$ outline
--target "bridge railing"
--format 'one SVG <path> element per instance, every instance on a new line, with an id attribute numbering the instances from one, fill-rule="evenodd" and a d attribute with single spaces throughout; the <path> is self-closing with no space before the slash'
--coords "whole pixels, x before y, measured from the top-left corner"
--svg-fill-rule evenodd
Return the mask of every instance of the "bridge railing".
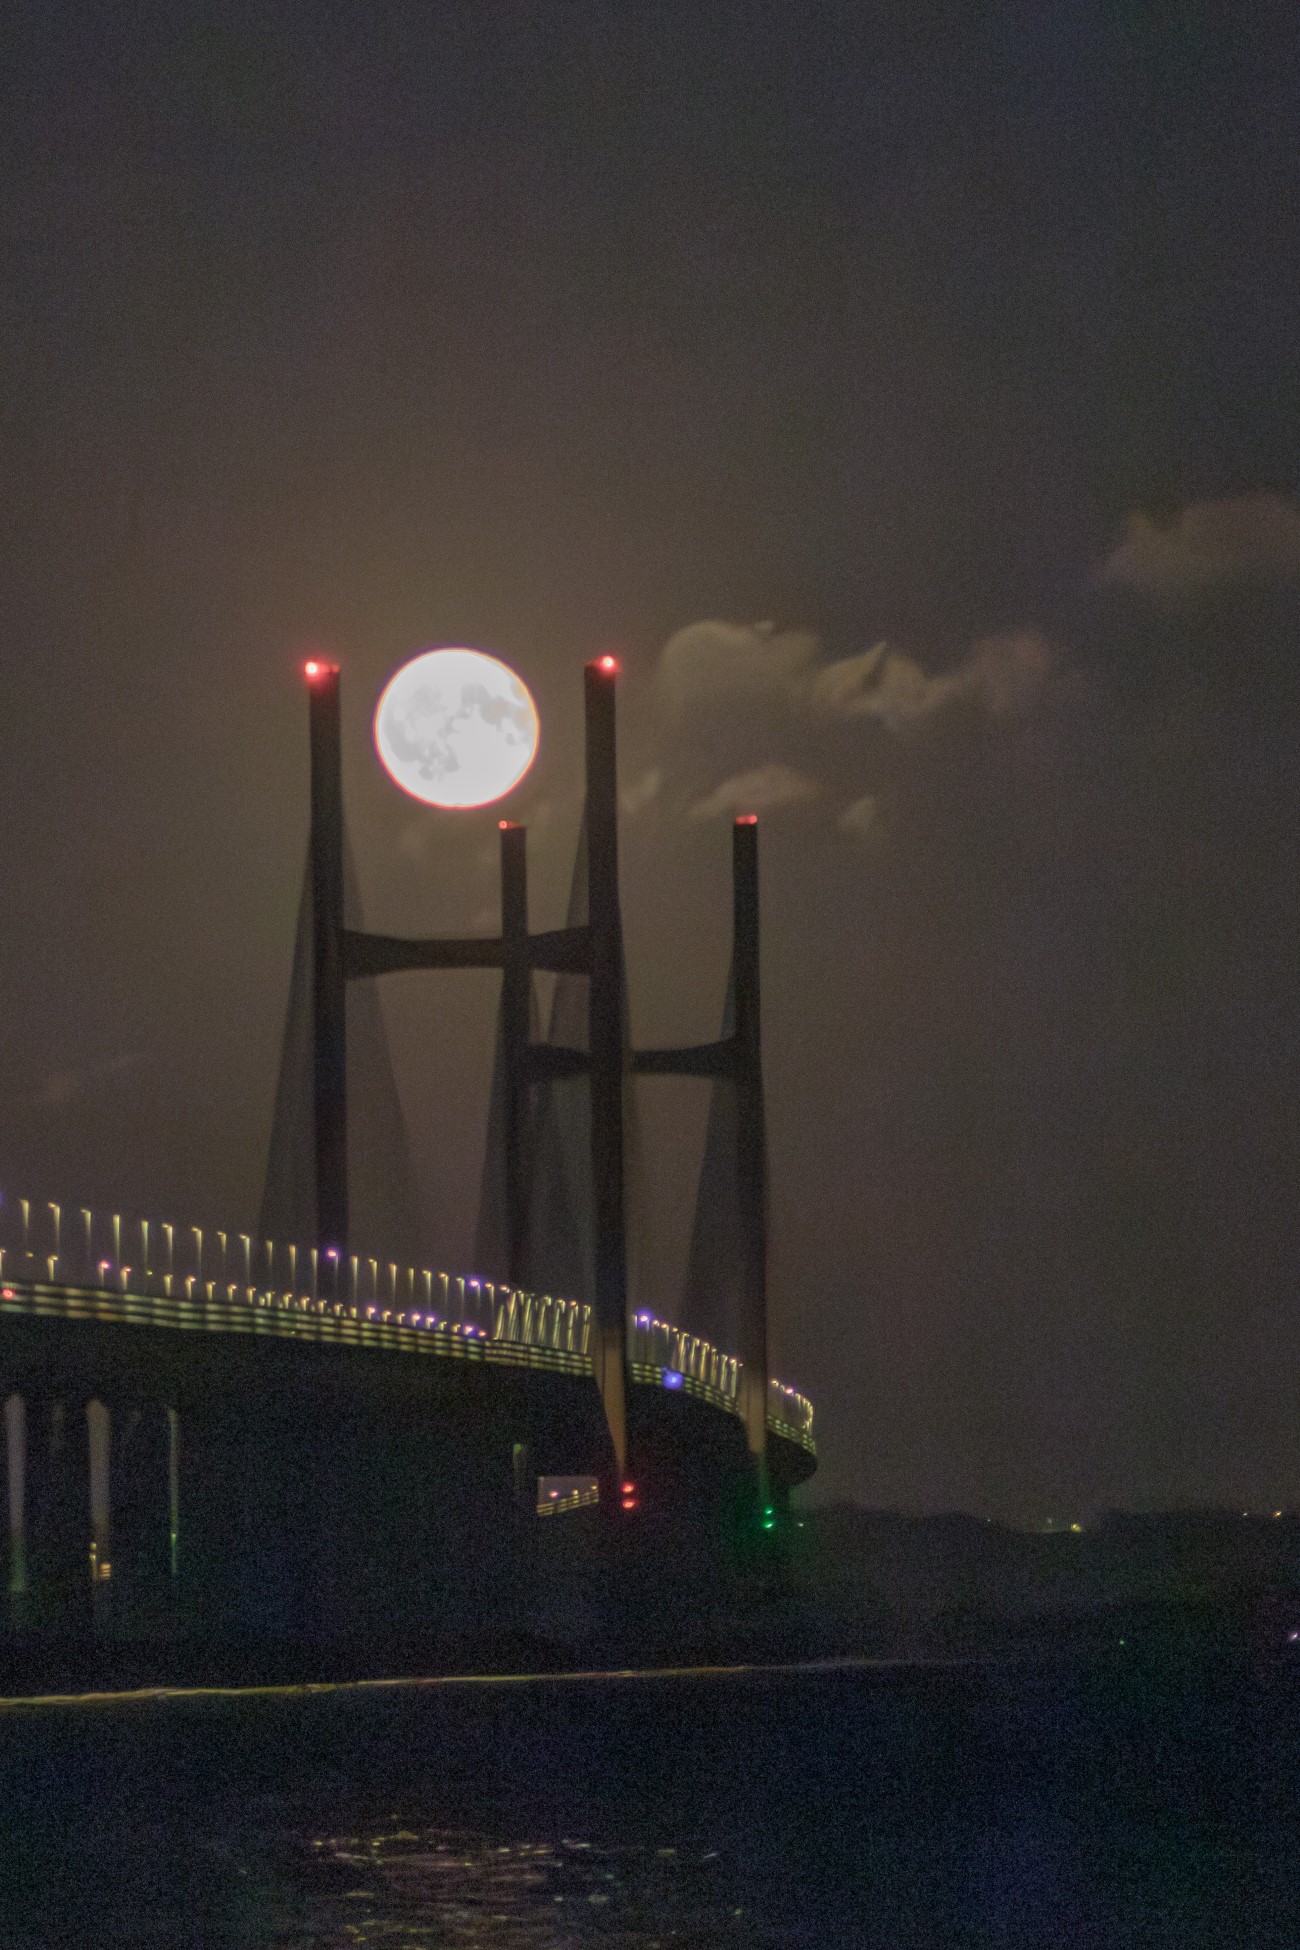
<path id="1" fill-rule="evenodd" d="M 142 1219 L 120 1213 L 95 1213 L 91 1208 L 1 1195 L 0 1200 L 0 1276 L 176 1299 L 338 1307 L 358 1318 L 398 1319 L 487 1339 L 494 1331 L 499 1289 L 491 1282 L 393 1263 L 374 1255 L 336 1253 L 230 1230 Z"/>
<path id="2" fill-rule="evenodd" d="M 743 1364 L 708 1341 L 644 1310 L 632 1317 L 629 1354 L 633 1367 L 654 1371 L 662 1386 L 679 1387 L 733 1409 L 738 1405 Z M 805 1396 L 776 1379 L 769 1379 L 767 1415 L 768 1425 L 807 1446 L 812 1443 L 813 1405 Z"/>
<path id="3" fill-rule="evenodd" d="M 591 1308 L 585 1304 L 498 1286 L 493 1291 L 493 1319 L 491 1338 L 497 1341 L 550 1348 L 586 1356 L 590 1354 Z"/>
<path id="4" fill-rule="evenodd" d="M 590 1362 L 593 1310 L 583 1303 L 361 1255 L 340 1255 L 238 1232 L 154 1221 L 72 1205 L 0 1195 L 0 1287 L 6 1280 L 169 1300 L 249 1307 L 422 1332 L 455 1341 L 521 1348 Z M 629 1358 L 634 1374 L 737 1411 L 743 1363 L 708 1342 L 646 1311 L 629 1322 Z M 813 1405 L 796 1391 L 775 1380 L 769 1382 L 767 1420 L 774 1430 L 812 1450 Z"/>

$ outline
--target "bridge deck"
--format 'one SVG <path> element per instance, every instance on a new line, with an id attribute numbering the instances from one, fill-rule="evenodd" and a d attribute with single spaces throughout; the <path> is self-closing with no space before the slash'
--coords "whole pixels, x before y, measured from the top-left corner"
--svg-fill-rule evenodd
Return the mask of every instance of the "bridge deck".
<path id="1" fill-rule="evenodd" d="M 209 1287 L 184 1295 L 10 1278 L 0 1291 L 0 1319 L 5 1315 L 181 1332 L 256 1337 L 464 1364 L 592 1378 L 594 1371 L 589 1345 L 590 1311 L 578 1304 L 492 1290 L 493 1330 L 469 1322 L 449 1323 L 431 1314 L 374 1306 L 352 1307 L 310 1296 L 231 1287 L 223 1298 Z M 636 1385 L 661 1387 L 667 1374 L 680 1392 L 727 1414 L 737 1414 L 739 1363 L 661 1321 L 630 1328 L 630 1378 Z M 769 1386 L 768 1433 L 804 1453 L 803 1475 L 815 1455 L 811 1403 L 775 1382 Z"/>

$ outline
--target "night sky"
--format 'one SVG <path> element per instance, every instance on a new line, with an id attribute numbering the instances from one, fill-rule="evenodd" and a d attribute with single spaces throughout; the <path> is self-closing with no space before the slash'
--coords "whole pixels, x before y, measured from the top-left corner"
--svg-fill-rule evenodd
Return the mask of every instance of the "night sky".
<path id="1" fill-rule="evenodd" d="M 0 855 L 0 1181 L 5 1189 L 247 1227 L 260 1195 L 306 830 L 305 645 L 325 644 L 343 664 L 348 807 L 368 924 L 396 932 L 495 931 L 495 814 L 427 814 L 378 775 L 367 738 L 381 682 L 416 647 L 465 641 L 507 658 L 539 699 L 543 755 L 508 810 L 532 826 L 533 926 L 562 921 L 580 807 L 581 664 L 611 645 L 623 657 L 624 901 L 637 1040 L 683 1042 L 717 1034 L 729 943 L 729 814 L 761 812 L 776 1371 L 818 1403 L 822 1495 L 1036 1521 L 1117 1506 L 1300 1504 L 1300 502 L 1300 143 L 1300 25 L 1290 4 L 773 4 L 61 7 L 19 6 L 0 68 L 0 596 L 4 765 Z M 496 996 L 488 976 L 400 977 L 383 996 L 436 1252 L 464 1267 L 473 1235 Z M 642 1085 L 648 1205 L 641 1293 L 672 1314 L 703 1127 L 704 1085 Z"/>

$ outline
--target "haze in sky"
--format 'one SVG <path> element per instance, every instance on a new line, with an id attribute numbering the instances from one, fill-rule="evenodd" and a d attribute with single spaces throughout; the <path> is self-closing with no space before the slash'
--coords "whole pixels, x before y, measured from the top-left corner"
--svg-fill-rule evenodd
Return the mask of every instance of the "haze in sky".
<path id="1" fill-rule="evenodd" d="M 760 812 L 776 1370 L 818 1403 L 822 1494 L 1036 1520 L 1116 1505 L 1297 1503 L 1297 1149 L 1300 539 L 1296 285 L 1300 32 L 1293 12 L 1075 5 L 401 6 L 368 16 L 277 4 L 247 14 L 26 9 L 0 77 L 0 596 L 6 815 L 0 823 L 0 1182 L 10 1188 L 237 1228 L 258 1208 L 308 818 L 303 647 L 322 644 L 343 666 L 348 811 L 367 924 L 400 933 L 495 928 L 496 817 L 417 808 L 379 773 L 368 732 L 381 685 L 406 656 L 431 643 L 475 644 L 518 669 L 539 704 L 542 752 L 506 811 L 529 824 L 535 927 L 562 921 L 581 803 L 581 664 L 610 645 L 621 657 L 624 901 L 637 1040 L 683 1042 L 717 1034 L 729 948 L 728 817 Z M 489 977 L 397 978 L 383 998 L 436 1254 L 463 1266 L 473 1238 L 496 997 Z M 703 1086 L 646 1081 L 643 1278 L 671 1312 L 703 1132 Z"/>

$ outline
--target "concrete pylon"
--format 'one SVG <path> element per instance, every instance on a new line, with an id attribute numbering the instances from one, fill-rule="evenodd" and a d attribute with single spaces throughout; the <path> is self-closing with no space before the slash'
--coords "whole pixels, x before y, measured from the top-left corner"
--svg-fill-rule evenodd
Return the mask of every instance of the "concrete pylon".
<path id="1" fill-rule="evenodd" d="M 346 984 L 343 947 L 344 889 L 339 672 L 337 666 L 314 660 L 307 667 L 311 769 L 310 876 L 312 913 L 313 1129 L 316 1198 L 315 1241 L 320 1249 L 347 1256 L 349 1225 L 346 1059 Z"/>
<path id="2" fill-rule="evenodd" d="M 108 1584 L 112 1571 L 111 1512 L 111 1412 L 103 1401 L 95 1398 L 86 1402 L 89 1513 L 90 1525 L 89 1558 L 93 1614 L 96 1629 L 103 1629 L 108 1608 L 109 1594 Z"/>
<path id="3" fill-rule="evenodd" d="M 746 816 L 733 824 L 733 985 L 736 1111 L 736 1181 L 740 1221 L 741 1283 L 746 1329 L 741 1405 L 749 1447 L 758 1470 L 760 1494 L 767 1501 L 766 1447 L 769 1362 L 767 1339 L 767 1181 L 764 1096 L 762 1071 L 759 943 L 758 820 Z"/>
<path id="4" fill-rule="evenodd" d="M 602 656 L 585 667 L 589 965 L 588 1020 L 594 1244 L 594 1366 L 620 1480 L 628 1473 L 626 1382 L 627 1344 L 627 1255 L 624 1168 L 624 1080 L 628 1065 L 625 1031 L 623 951 L 618 877 L 617 780 L 615 697 L 616 661 Z"/>
<path id="5" fill-rule="evenodd" d="M 168 1514 L 169 1570 L 174 1593 L 179 1574 L 180 1560 L 180 1433 L 179 1414 L 175 1407 L 170 1406 L 166 1409 L 168 1432 Z"/>
<path id="6" fill-rule="evenodd" d="M 27 1414 L 25 1398 L 16 1392 L 6 1398 L 4 1409 L 6 1446 L 9 1534 L 9 1560 L 8 1593 L 12 1615 L 20 1608 L 28 1593 L 26 1536 Z"/>

